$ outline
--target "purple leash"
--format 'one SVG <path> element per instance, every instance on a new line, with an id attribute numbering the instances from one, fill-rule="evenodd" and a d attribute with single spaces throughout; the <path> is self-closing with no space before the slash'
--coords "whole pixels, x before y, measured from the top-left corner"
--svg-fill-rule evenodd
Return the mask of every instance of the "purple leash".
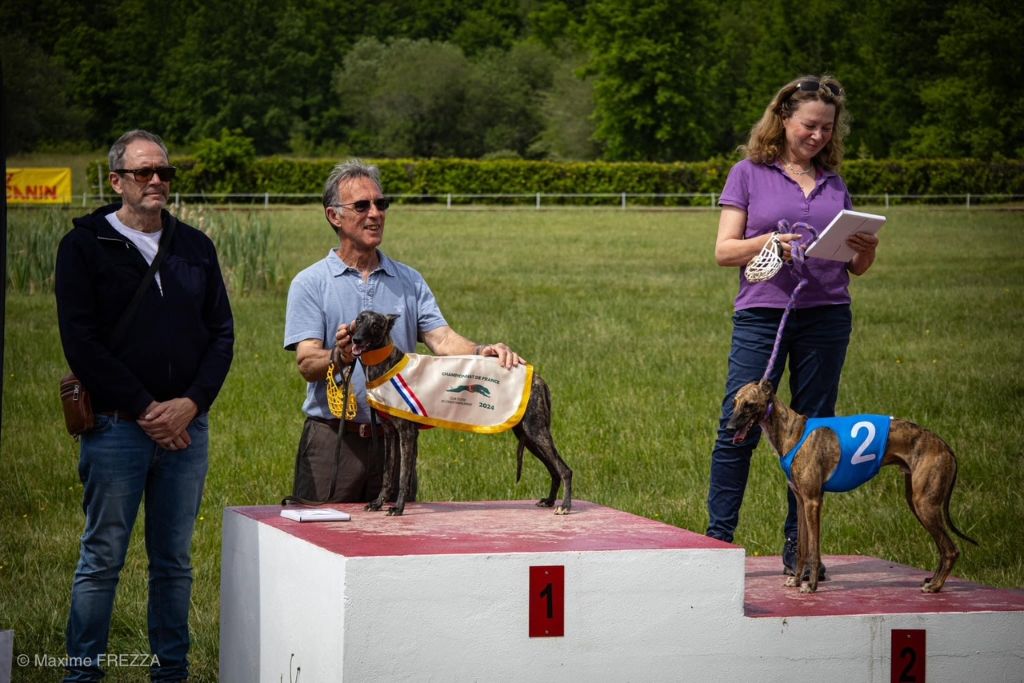
<path id="1" fill-rule="evenodd" d="M 791 242 L 792 266 L 798 274 L 800 278 L 792 293 L 781 318 L 774 343 L 773 349 L 761 381 L 768 381 L 777 358 L 788 316 L 793 307 L 799 292 L 806 285 L 808 280 L 804 266 L 805 262 L 805 248 L 802 244 L 802 237 Z M 811 226 L 802 222 L 794 223 L 791 228 L 787 220 L 783 219 L 778 222 L 778 232 L 796 232 L 802 228 L 807 230 L 812 236 L 807 248 L 818 238 L 818 232 Z"/>

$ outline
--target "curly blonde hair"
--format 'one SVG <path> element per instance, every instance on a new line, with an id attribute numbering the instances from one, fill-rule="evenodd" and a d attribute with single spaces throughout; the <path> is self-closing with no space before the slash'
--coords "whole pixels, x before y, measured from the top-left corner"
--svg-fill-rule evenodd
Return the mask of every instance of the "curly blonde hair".
<path id="1" fill-rule="evenodd" d="M 843 160 L 845 138 L 849 131 L 848 116 L 845 105 L 845 92 L 839 82 L 832 76 L 825 74 L 821 76 L 801 76 L 782 87 L 773 98 L 765 110 L 760 120 L 752 127 L 747 143 L 738 149 L 756 163 L 770 164 L 780 157 L 785 148 L 785 136 L 784 121 L 792 116 L 804 102 L 818 101 L 835 106 L 835 123 L 830 141 L 816 156 L 813 161 L 818 165 L 830 170 L 838 170 Z"/>

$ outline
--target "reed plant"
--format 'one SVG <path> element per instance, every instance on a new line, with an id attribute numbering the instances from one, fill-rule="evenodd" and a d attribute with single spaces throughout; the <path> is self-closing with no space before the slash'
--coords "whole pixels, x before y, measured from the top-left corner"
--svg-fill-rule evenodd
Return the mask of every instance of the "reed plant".
<path id="1" fill-rule="evenodd" d="M 179 219 L 205 232 L 215 243 L 223 274 L 230 293 L 237 296 L 283 288 L 284 278 L 281 262 L 279 233 L 271 228 L 266 212 L 222 211 L 202 204 L 192 205 L 181 204 L 170 208 Z M 63 208 L 20 208 L 11 211 L 8 247 L 8 291 L 18 293 L 53 292 L 55 254 L 61 238 L 71 227 L 71 217 L 83 211 Z"/>
<path id="2" fill-rule="evenodd" d="M 709 461 L 725 378 L 736 271 L 712 263 L 718 213 L 707 211 L 557 210 L 435 211 L 397 206 L 390 212 L 383 250 L 423 272 L 452 327 L 478 342 L 505 341 L 532 362 L 553 388 L 555 440 L 575 474 L 576 497 L 701 532 L 705 528 Z M 1024 549 L 1016 533 L 1024 520 L 1024 344 L 1024 250 L 1020 243 L 1024 214 L 1012 211 L 900 208 L 890 211 L 875 267 L 852 283 L 855 326 L 839 399 L 842 413 L 887 412 L 918 422 L 943 435 L 959 456 L 960 474 L 951 510 L 959 527 L 981 543 L 965 547 L 956 576 L 1001 587 L 1024 588 Z M 8 295 L 0 476 L 0 628 L 14 628 L 16 654 L 63 654 L 63 635 L 82 519 L 76 444 L 63 432 L 55 383 L 63 367 L 52 296 L 21 289 Z M 234 366 L 211 414 L 211 466 L 194 542 L 193 681 L 216 681 L 218 665 L 221 523 L 224 507 L 277 503 L 289 491 L 305 386 L 291 353 L 282 350 L 286 282 L 296 271 L 325 256 L 336 240 L 317 206 L 270 210 L 259 215 L 276 242 L 278 285 L 232 294 L 237 336 Z M 508 434 L 486 437 L 430 429 L 420 441 L 420 499 L 425 501 L 535 499 L 546 490 L 546 471 L 528 455 L 522 482 L 515 484 L 515 440 Z M 905 505 L 901 473 L 886 467 L 875 481 L 851 493 L 826 497 L 822 539 L 824 554 L 869 555 L 919 567 L 923 578 L 936 562 L 934 545 Z M 756 452 L 736 540 L 751 555 L 779 555 L 785 511 L 785 482 L 773 451 L 763 442 Z M 121 578 L 109 650 L 113 653 L 146 652 L 146 561 L 139 525 Z M 16 680 L 54 680 L 57 671 L 30 667 L 15 671 Z M 145 672 L 121 669 L 114 680 L 145 680 Z M 12 221 L 12 240 L 16 240 L 25 223 Z"/>
<path id="3" fill-rule="evenodd" d="M 69 227 L 67 211 L 61 208 L 16 209 L 10 212 L 10 228 L 8 232 L 7 287 L 9 292 L 30 294 L 46 292 L 52 292 L 54 283 L 54 265 L 57 245 Z"/>
<path id="4" fill-rule="evenodd" d="M 203 230 L 215 243 L 227 287 L 230 294 L 246 294 L 275 289 L 283 284 L 283 273 L 280 266 L 279 235 L 272 229 L 265 211 L 223 211 L 201 204 L 176 206 L 177 213 L 182 220 Z"/>

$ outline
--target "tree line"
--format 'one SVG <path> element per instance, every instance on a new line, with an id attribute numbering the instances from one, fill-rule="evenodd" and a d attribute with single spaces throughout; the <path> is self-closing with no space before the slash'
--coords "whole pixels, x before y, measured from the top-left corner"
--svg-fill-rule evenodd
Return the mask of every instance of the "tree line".
<path id="1" fill-rule="evenodd" d="M 832 73 L 845 85 L 852 122 L 848 158 L 1024 157 L 1024 13 L 1014 0 L 406 0 L 356 3 L 344 0 L 121 0 L 98 4 L 56 0 L 6 0 L 0 7 L 0 55 L 4 77 L 4 125 L 8 152 L 103 148 L 126 129 L 145 126 L 181 147 L 230 134 L 249 138 L 259 155 L 500 158 L 579 160 L 693 161 L 732 155 L 779 86 L 799 75 Z"/>

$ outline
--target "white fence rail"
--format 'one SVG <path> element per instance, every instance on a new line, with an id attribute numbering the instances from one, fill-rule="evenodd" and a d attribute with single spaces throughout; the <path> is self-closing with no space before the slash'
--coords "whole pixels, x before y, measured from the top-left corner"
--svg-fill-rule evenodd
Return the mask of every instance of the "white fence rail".
<path id="1" fill-rule="evenodd" d="M 682 209 L 716 209 L 719 194 L 715 193 L 536 193 L 465 194 L 461 193 L 421 194 L 396 194 L 388 196 L 395 202 L 410 205 L 427 205 L 432 207 L 450 209 L 486 206 L 492 208 L 594 208 L 644 209 L 657 208 Z M 855 204 L 889 207 L 898 204 L 932 204 L 972 206 L 1024 202 L 1024 195 L 1012 194 L 885 194 L 853 194 Z M 229 193 L 209 193 L 195 194 L 173 193 L 174 204 L 189 203 L 245 204 L 269 208 L 273 205 L 308 203 L 320 203 L 321 194 Z M 113 196 L 107 193 L 91 194 L 83 192 L 80 197 L 82 206 L 113 200 Z"/>

